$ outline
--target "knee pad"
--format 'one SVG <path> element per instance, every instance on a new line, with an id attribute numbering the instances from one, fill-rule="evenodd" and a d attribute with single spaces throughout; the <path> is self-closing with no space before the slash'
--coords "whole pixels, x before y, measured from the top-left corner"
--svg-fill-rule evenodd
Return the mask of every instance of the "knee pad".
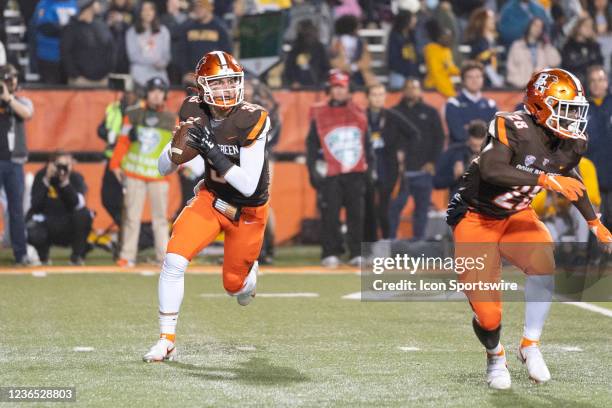
<path id="1" fill-rule="evenodd" d="M 496 303 L 492 302 L 485 302 L 488 304 L 484 308 L 482 302 L 477 308 L 473 308 L 476 321 L 481 328 L 487 331 L 491 331 L 497 329 L 501 324 L 502 312 L 501 308 L 501 304 Z"/>
<path id="2" fill-rule="evenodd" d="M 242 294 L 249 293 L 254 291 L 256 287 L 258 270 L 258 263 L 256 260 L 251 267 L 247 276 L 242 282 L 238 282 L 235 275 L 228 274 L 227 276 L 224 276 L 224 286 L 228 294 L 232 296 L 237 296 Z"/>
<path id="3" fill-rule="evenodd" d="M 180 255 L 172 253 L 167 253 L 164 258 L 162 269 L 160 275 L 160 280 L 171 281 L 178 281 L 184 278 L 184 274 L 190 261 L 184 257 Z"/>

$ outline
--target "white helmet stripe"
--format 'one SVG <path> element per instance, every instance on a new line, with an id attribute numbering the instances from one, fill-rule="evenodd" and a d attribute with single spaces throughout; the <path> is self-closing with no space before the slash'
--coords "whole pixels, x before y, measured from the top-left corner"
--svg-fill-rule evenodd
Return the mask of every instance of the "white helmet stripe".
<path id="1" fill-rule="evenodd" d="M 227 66 L 227 62 L 224 56 L 222 51 L 215 51 L 215 53 L 219 59 L 221 66 L 221 68 L 225 68 Z"/>

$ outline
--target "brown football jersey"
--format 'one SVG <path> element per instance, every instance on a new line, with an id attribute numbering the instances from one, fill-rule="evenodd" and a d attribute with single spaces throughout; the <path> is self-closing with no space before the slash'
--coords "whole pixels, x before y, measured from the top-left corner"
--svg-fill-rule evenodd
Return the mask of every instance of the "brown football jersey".
<path id="1" fill-rule="evenodd" d="M 537 124 L 528 112 L 523 111 L 512 112 L 498 112 L 490 124 L 487 138 L 483 144 L 483 151 L 495 139 L 507 146 L 513 153 L 510 164 L 520 170 L 534 174 L 546 173 L 567 176 L 578 163 L 586 150 L 586 141 L 580 140 L 558 138 L 549 130 Z M 486 182 L 482 179 L 479 166 L 479 156 L 472 162 L 462 177 L 458 191 L 449 203 L 447 222 L 451 225 L 456 225 L 467 209 L 493 218 L 502 219 L 528 207 L 535 196 L 542 188 L 538 186 L 519 186 L 507 187 Z"/>
<path id="2" fill-rule="evenodd" d="M 249 146 L 261 137 L 265 138 L 267 111 L 259 105 L 243 102 L 233 108 L 228 116 L 221 120 L 213 119 L 209 107 L 200 101 L 199 96 L 193 96 L 185 99 L 179 111 L 179 120 L 184 121 L 190 117 L 201 118 L 202 123 L 210 125 L 219 148 L 229 159 L 234 164 L 240 167 L 240 148 Z M 257 187 L 253 195 L 246 197 L 228 183 L 217 172 L 210 163 L 206 161 L 204 180 L 205 187 L 223 200 L 234 205 L 251 206 L 260 206 L 267 202 L 269 195 L 269 180 L 268 159 L 266 156 Z"/>

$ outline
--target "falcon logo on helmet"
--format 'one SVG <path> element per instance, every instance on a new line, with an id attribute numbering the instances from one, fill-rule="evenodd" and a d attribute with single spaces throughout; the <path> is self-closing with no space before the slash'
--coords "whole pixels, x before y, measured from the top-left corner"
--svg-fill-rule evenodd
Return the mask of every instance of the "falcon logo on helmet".
<path id="1" fill-rule="evenodd" d="M 244 98 L 244 71 L 242 67 L 231 54 L 221 51 L 213 51 L 206 54 L 198 63 L 196 67 L 196 82 L 201 93 L 201 97 L 204 102 L 210 105 L 225 108 L 235 106 L 242 102 Z"/>
<path id="2" fill-rule="evenodd" d="M 587 113 L 589 105 L 585 97 L 583 88 L 579 80 L 571 73 L 562 69 L 545 69 L 535 73 L 527 85 L 524 103 L 527 110 L 534 118 L 537 123 L 550 129 L 557 136 L 561 138 L 581 139 L 586 140 Z"/>

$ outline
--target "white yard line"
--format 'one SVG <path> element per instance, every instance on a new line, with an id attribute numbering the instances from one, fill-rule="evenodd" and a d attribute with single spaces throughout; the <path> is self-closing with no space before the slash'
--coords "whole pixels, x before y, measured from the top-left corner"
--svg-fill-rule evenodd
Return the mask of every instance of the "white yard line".
<path id="1" fill-rule="evenodd" d="M 568 302 L 570 301 L 562 303 L 574 306 L 575 306 L 582 309 L 601 314 L 608 317 L 612 317 L 612 310 L 602 307 L 586 302 Z"/>
<path id="2" fill-rule="evenodd" d="M 266 298 L 316 298 L 320 296 L 318 293 L 306 292 L 298 292 L 294 293 L 256 293 L 256 299 L 261 297 Z M 199 297 L 210 298 L 228 297 L 228 294 L 218 293 L 202 293 Z"/>

